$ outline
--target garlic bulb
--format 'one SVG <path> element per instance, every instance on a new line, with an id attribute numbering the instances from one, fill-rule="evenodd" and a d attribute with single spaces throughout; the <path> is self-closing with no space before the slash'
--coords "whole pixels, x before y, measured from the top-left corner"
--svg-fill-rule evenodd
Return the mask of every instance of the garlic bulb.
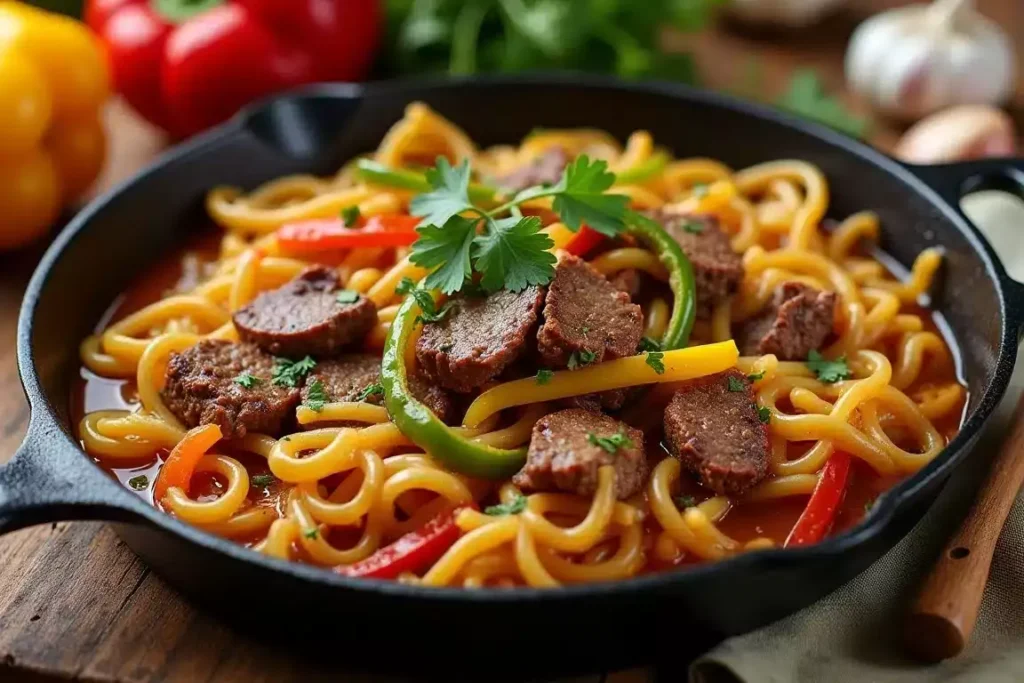
<path id="1" fill-rule="evenodd" d="M 732 0 L 728 6 L 728 12 L 738 19 L 751 23 L 764 23 L 782 25 L 795 28 L 803 27 L 811 24 L 846 0 Z"/>
<path id="2" fill-rule="evenodd" d="M 936 0 L 930 6 L 912 5 L 883 12 L 862 23 L 853 34 L 846 55 L 846 74 L 850 87 L 883 112 L 903 118 L 918 118 L 943 108 L 958 104 L 997 104 L 1009 97 L 1014 81 L 1014 56 L 1009 40 L 998 25 L 974 11 L 971 0 Z"/>
<path id="3" fill-rule="evenodd" d="M 898 158 L 912 163 L 925 164 L 947 163 L 987 157 L 1007 157 L 1015 155 L 1017 147 L 1016 135 L 1012 119 L 1004 111 L 985 105 L 961 105 L 928 116 L 911 127 L 900 140 L 893 154 Z"/>

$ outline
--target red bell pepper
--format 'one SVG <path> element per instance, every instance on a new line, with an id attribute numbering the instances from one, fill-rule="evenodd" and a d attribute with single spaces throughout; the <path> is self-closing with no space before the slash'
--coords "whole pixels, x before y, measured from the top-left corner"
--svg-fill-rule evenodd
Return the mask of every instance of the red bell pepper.
<path id="1" fill-rule="evenodd" d="M 278 243 L 282 250 L 293 253 L 326 251 L 336 249 L 378 247 L 395 247 L 411 245 L 419 237 L 414 228 L 422 220 L 418 217 L 403 215 L 379 215 L 370 218 L 360 227 L 347 227 L 341 219 L 330 219 L 310 220 L 282 225 L 276 233 Z"/>
<path id="2" fill-rule="evenodd" d="M 301 84 L 330 80 L 351 81 L 364 77 L 372 63 L 380 38 L 381 13 L 379 0 L 87 0 L 85 19 L 107 48 L 116 88 L 142 116 L 180 138 L 226 120 L 251 100 Z"/>
<path id="3" fill-rule="evenodd" d="M 584 256 L 602 242 L 606 238 L 600 233 L 593 230 L 584 224 L 578 232 L 568 243 L 565 248 L 569 253 L 578 256 Z"/>
<path id="4" fill-rule="evenodd" d="M 840 504 L 845 496 L 851 465 L 851 455 L 836 451 L 825 464 L 818 482 L 804 510 L 784 543 L 784 547 L 795 547 L 809 545 L 819 542 L 831 528 Z"/>
<path id="5" fill-rule="evenodd" d="M 343 575 L 383 579 L 394 579 L 404 572 L 415 572 L 427 567 L 440 558 L 460 537 L 461 531 L 455 522 L 456 515 L 464 508 L 478 509 L 474 502 L 440 514 L 417 530 L 404 535 L 391 544 L 380 549 L 368 557 L 353 564 L 336 568 L 336 572 Z"/>

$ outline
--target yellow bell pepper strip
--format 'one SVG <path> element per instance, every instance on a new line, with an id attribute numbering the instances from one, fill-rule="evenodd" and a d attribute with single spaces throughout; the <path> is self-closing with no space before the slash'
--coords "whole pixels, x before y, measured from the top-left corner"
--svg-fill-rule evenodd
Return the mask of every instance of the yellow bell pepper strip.
<path id="1" fill-rule="evenodd" d="M 412 338 L 420 309 L 412 295 L 406 297 L 391 325 L 384 349 L 380 379 L 384 389 L 385 405 L 392 420 L 402 433 L 431 456 L 457 472 L 476 478 L 498 480 L 508 478 L 523 467 L 526 457 L 526 448 L 501 449 L 470 441 L 445 424 L 428 408 L 411 394 L 408 384 L 408 362 L 405 351 Z"/>
<path id="2" fill-rule="evenodd" d="M 722 342 L 667 351 L 660 354 L 661 368 L 656 368 L 656 364 L 649 362 L 648 353 L 617 359 L 578 369 L 553 372 L 542 384 L 532 377 L 507 382 L 487 390 L 475 399 L 466 412 L 463 422 L 464 427 L 474 427 L 492 415 L 507 408 L 639 385 L 682 381 L 715 374 L 735 366 L 740 354 L 733 340 Z"/>
<path id="3" fill-rule="evenodd" d="M 0 249 L 19 247 L 42 235 L 58 216 L 62 206 L 77 198 L 97 177 L 104 161 L 106 142 L 100 119 L 101 109 L 110 92 L 109 73 L 101 46 L 84 26 L 69 18 L 12 1 L 0 2 L 0 149 Z"/>

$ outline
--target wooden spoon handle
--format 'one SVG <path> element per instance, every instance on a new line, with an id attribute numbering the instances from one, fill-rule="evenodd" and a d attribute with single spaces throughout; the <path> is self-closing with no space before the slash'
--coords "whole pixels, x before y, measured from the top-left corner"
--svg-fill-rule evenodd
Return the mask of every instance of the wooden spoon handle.
<path id="1" fill-rule="evenodd" d="M 997 540 L 1014 501 L 1024 482 L 1024 394 L 1013 412 L 1010 433 L 1001 448 L 973 507 L 959 529 L 949 541 L 924 584 L 922 591 L 907 620 L 905 637 L 908 648 L 916 655 L 928 661 L 939 661 L 959 654 L 968 642 L 975 625 Z"/>

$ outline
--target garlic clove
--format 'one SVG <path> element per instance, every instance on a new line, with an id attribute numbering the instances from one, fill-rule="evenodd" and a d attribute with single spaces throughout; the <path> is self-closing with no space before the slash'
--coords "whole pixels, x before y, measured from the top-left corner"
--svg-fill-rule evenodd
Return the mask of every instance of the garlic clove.
<path id="1" fill-rule="evenodd" d="M 894 156 L 904 161 L 920 164 L 939 164 L 988 157 L 998 157 L 1013 156 L 1017 149 L 1017 137 L 1012 119 L 1004 111 L 985 105 L 961 105 L 932 114 L 912 126 L 901 138 L 894 151 Z"/>
<path id="2" fill-rule="evenodd" d="M 972 103 L 996 104 L 1005 100 L 1012 91 L 1015 75 L 1014 55 L 1009 40 L 999 26 L 973 10 L 968 0 L 937 0 L 931 6 L 913 5 L 884 12 L 867 20 L 855 30 L 847 50 L 845 68 L 850 87 L 880 111 L 901 118 L 918 118 L 951 105 Z"/>

